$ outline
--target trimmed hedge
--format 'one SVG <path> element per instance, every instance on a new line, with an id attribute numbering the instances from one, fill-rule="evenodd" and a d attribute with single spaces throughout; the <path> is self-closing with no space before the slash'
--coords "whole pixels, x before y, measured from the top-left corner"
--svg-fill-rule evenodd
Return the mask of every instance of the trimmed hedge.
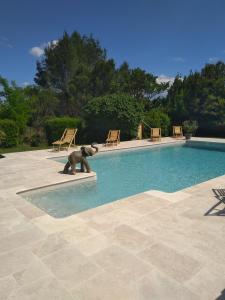
<path id="1" fill-rule="evenodd" d="M 47 140 L 48 141 L 49 145 L 53 142 L 60 139 L 63 133 L 66 128 L 76 128 L 80 129 L 82 126 L 82 121 L 80 118 L 64 117 L 51 117 L 45 121 L 45 128 Z"/>
<path id="2" fill-rule="evenodd" d="M 17 125 L 15 121 L 7 119 L 2 119 L 4 120 L 0 120 L 0 130 L 2 130 L 5 134 L 4 140 L 2 142 L 2 146 L 5 147 L 11 147 L 16 146 L 18 145 L 19 137 L 19 130 Z"/>
<path id="3" fill-rule="evenodd" d="M 225 138 L 225 125 L 215 125 L 207 124 L 205 125 L 201 124 L 197 130 L 195 135 L 201 137 L 212 137 Z"/>

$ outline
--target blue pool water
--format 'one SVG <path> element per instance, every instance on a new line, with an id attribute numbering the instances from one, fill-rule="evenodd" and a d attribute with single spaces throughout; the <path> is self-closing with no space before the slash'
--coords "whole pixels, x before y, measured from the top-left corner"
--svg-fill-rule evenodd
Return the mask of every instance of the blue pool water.
<path id="1" fill-rule="evenodd" d="M 225 144 L 216 148 L 204 143 L 190 143 L 186 145 L 181 145 L 141 149 L 129 151 L 122 151 L 99 154 L 89 159 L 91 167 L 97 174 L 97 180 L 81 183 L 77 183 L 64 186 L 52 187 L 49 189 L 43 189 L 30 193 L 22 194 L 25 198 L 54 217 L 60 218 L 129 196 L 152 189 L 155 189 L 167 192 L 174 192 L 179 190 L 213 178 L 225 174 Z M 68 160 L 64 158 L 59 160 L 64 163 Z"/>

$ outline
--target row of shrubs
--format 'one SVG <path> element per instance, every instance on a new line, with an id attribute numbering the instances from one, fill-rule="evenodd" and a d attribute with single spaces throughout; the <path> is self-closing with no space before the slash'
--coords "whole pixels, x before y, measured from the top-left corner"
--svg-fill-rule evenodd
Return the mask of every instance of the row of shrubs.
<path id="1" fill-rule="evenodd" d="M 33 128 L 29 127 L 24 134 L 23 137 L 20 136 L 18 127 L 15 121 L 8 119 L 0 120 L 0 132 L 4 133 L 1 139 L 0 135 L 0 142 L 3 147 L 11 147 L 16 146 L 21 143 L 29 144 L 32 146 L 38 146 L 42 143 L 47 143 L 51 146 L 51 143 L 60 138 L 65 128 L 78 128 L 78 134 L 76 138 L 76 142 L 79 143 L 93 142 L 93 140 L 89 141 L 88 136 L 89 131 L 92 129 L 92 139 L 102 136 L 97 142 L 103 142 L 109 129 L 121 129 L 120 127 L 116 128 L 116 126 L 107 128 L 106 124 L 101 124 L 103 125 L 98 127 L 100 128 L 98 131 L 97 125 L 94 129 L 89 127 L 85 128 L 84 122 L 81 118 L 61 117 L 53 117 L 48 119 L 43 123 L 43 128 L 38 130 Z M 167 136 L 171 134 L 171 123 L 170 119 L 167 114 L 162 112 L 158 110 L 152 110 L 145 114 L 142 120 L 146 123 L 146 127 L 144 124 L 144 132 L 143 136 L 146 138 L 150 136 L 150 131 L 149 127 L 158 127 L 162 128 L 162 135 Z M 125 132 L 125 127 L 123 131 L 124 136 L 129 135 L 131 139 L 136 137 L 136 131 L 133 129 L 133 133 L 129 132 Z M 206 130 L 205 127 L 202 131 L 201 127 L 197 130 L 202 134 Z M 220 131 L 224 134 L 225 128 L 219 127 Z M 213 134 L 215 137 L 215 130 Z M 101 131 L 104 129 L 104 132 Z"/>
<path id="2" fill-rule="evenodd" d="M 43 125 L 43 129 L 35 129 L 28 126 L 22 137 L 19 133 L 19 129 L 17 124 L 14 120 L 6 119 L 0 120 L 0 131 L 3 133 L 1 139 L 0 137 L 0 142 L 3 147 L 11 147 L 16 146 L 21 143 L 29 144 L 32 146 L 38 146 L 41 142 L 51 144 L 55 140 L 59 139 L 62 133 L 65 128 L 75 128 L 82 129 L 82 120 L 78 118 L 63 117 L 59 118 L 48 118 Z"/>

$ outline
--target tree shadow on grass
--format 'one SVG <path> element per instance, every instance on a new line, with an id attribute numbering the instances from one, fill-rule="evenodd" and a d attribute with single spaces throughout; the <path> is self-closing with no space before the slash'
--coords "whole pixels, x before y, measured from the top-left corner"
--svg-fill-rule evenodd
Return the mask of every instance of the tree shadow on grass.
<path id="1" fill-rule="evenodd" d="M 225 189 L 212 189 L 213 192 L 216 199 L 220 200 L 208 210 L 204 215 L 207 216 L 225 216 Z M 222 209 L 217 207 L 221 204 L 224 204 L 224 207 Z"/>

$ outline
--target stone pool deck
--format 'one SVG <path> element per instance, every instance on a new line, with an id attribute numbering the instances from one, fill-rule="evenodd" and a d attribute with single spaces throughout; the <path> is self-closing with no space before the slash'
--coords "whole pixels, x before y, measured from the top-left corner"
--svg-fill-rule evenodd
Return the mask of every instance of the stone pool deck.
<path id="1" fill-rule="evenodd" d="M 63 219 L 55 219 L 23 199 L 17 193 L 26 190 L 78 179 L 94 179 L 96 173 L 86 174 L 79 173 L 75 176 L 61 174 L 62 164 L 46 158 L 64 156 L 68 154 L 64 151 L 57 153 L 49 150 L 7 154 L 5 158 L 0 160 L 0 281 L 0 299 L 43 300 L 81 300 L 144 300 L 173 299 L 202 300 L 225 299 L 225 207 L 214 195 L 212 189 L 225 189 L 225 175 L 169 195 L 159 191 L 150 191 L 95 208 Z M 146 140 L 121 143 L 118 147 L 109 148 L 99 147 L 101 151 L 154 145 Z M 183 141 L 166 138 L 159 144 L 178 143 Z M 225 142 L 225 140 L 197 138 L 193 140 L 217 142 Z"/>

